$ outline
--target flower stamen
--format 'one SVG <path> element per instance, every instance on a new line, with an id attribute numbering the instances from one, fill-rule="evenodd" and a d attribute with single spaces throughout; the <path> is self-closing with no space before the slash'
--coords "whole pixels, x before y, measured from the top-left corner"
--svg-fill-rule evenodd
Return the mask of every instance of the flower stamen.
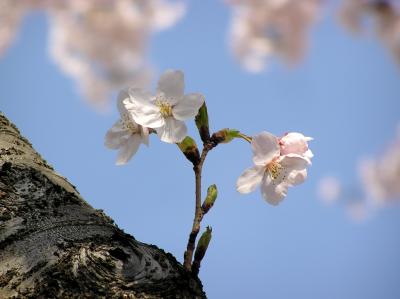
<path id="1" fill-rule="evenodd" d="M 167 117 L 171 117 L 172 115 L 172 108 L 171 104 L 166 101 L 161 99 L 157 99 L 156 101 L 156 105 L 159 107 L 161 115 L 165 118 Z"/>
<path id="2" fill-rule="evenodd" d="M 275 161 L 272 161 L 266 165 L 266 171 L 268 171 L 273 180 L 276 180 L 279 176 L 284 168 L 282 165 Z"/>

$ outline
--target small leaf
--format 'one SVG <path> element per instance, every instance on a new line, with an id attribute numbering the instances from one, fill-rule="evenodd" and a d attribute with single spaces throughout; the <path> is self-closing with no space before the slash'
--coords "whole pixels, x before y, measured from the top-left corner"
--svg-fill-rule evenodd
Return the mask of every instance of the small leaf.
<path id="1" fill-rule="evenodd" d="M 202 140 L 204 142 L 208 141 L 210 139 L 209 126 L 208 115 L 206 103 L 204 102 L 200 109 L 199 109 L 198 113 L 195 118 L 195 122 Z"/>
<path id="2" fill-rule="evenodd" d="M 217 186 L 214 184 L 210 186 L 209 186 L 207 190 L 207 195 L 202 205 L 202 209 L 204 214 L 205 214 L 211 209 L 214 204 L 218 194 Z"/>
<path id="3" fill-rule="evenodd" d="M 188 160 L 192 162 L 195 165 L 199 163 L 200 157 L 199 151 L 195 142 L 194 139 L 189 136 L 187 136 L 182 142 L 177 144 L 180 149 Z"/>

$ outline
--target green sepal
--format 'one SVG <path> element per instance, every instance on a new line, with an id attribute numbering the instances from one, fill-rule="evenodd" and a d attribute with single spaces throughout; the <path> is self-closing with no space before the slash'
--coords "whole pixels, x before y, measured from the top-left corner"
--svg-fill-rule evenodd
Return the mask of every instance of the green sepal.
<path id="1" fill-rule="evenodd" d="M 189 136 L 186 136 L 184 140 L 180 143 L 177 143 L 178 146 L 188 160 L 191 161 L 195 166 L 200 160 L 200 156 L 198 148 L 194 139 Z"/>
<path id="2" fill-rule="evenodd" d="M 208 226 L 207 226 L 206 230 L 201 236 L 197 244 L 197 245 L 192 266 L 192 272 L 196 275 L 198 274 L 200 267 L 201 262 L 204 257 L 212 237 L 212 228 Z"/>
<path id="3" fill-rule="evenodd" d="M 212 135 L 211 139 L 217 143 L 227 143 L 231 142 L 234 138 L 240 138 L 240 131 L 235 129 L 232 129 L 226 128 L 217 132 Z"/>
<path id="4" fill-rule="evenodd" d="M 210 185 L 207 190 L 207 195 L 202 205 L 202 209 L 204 214 L 205 214 L 211 209 L 215 202 L 217 198 L 218 192 L 217 188 L 215 184 L 211 185 Z"/>
<path id="5" fill-rule="evenodd" d="M 200 108 L 195 118 L 195 122 L 199 132 L 201 139 L 203 142 L 207 142 L 210 138 L 209 125 L 208 115 L 206 103 L 204 102 L 202 106 Z"/>

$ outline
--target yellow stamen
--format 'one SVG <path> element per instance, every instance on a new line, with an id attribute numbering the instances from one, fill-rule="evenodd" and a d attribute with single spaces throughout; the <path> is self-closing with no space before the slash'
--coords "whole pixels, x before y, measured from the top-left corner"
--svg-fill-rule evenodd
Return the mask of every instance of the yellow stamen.
<path id="1" fill-rule="evenodd" d="M 274 181 L 275 180 L 280 176 L 281 171 L 285 168 L 277 162 L 276 161 L 272 161 L 266 165 L 266 169 L 269 173 Z"/>
<path id="2" fill-rule="evenodd" d="M 172 106 L 166 101 L 161 99 L 157 99 L 156 101 L 156 105 L 159 107 L 161 115 L 165 118 L 168 117 L 172 116 Z"/>

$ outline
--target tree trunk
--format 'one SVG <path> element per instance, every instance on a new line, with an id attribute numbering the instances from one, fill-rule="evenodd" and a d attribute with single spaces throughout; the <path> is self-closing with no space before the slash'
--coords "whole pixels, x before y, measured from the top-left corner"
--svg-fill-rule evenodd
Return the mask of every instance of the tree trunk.
<path id="1" fill-rule="evenodd" d="M 34 150 L 29 142 L 19 134 L 19 130 L 0 113 L 0 298 L 163 298 L 206 298 L 200 280 L 195 276 L 185 271 L 172 255 L 155 246 L 142 243 L 125 233 L 114 224 L 113 220 L 101 211 L 93 208 L 81 198 L 74 186 L 61 176 Z"/>

